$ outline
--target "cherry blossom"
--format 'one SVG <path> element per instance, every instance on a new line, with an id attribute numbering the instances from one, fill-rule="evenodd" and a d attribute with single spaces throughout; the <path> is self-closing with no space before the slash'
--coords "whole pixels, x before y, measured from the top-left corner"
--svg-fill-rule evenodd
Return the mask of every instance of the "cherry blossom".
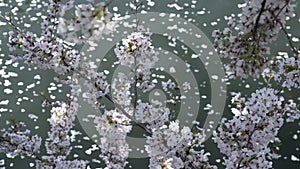
<path id="1" fill-rule="evenodd" d="M 231 59 L 231 63 L 226 66 L 226 69 L 230 77 L 238 77 L 245 78 L 249 77 L 259 78 L 264 69 L 268 67 L 269 63 L 268 59 L 266 57 L 270 52 L 269 44 L 277 39 L 280 30 L 284 28 L 287 18 L 295 16 L 294 15 L 293 7 L 290 1 L 280 0 L 264 0 L 260 1 L 256 0 L 247 0 L 242 10 L 243 10 L 238 20 L 231 18 L 228 22 L 228 27 L 222 31 L 218 30 L 215 30 L 212 35 L 215 39 L 216 47 L 219 52 L 223 57 Z"/>
<path id="2" fill-rule="evenodd" d="M 158 53 L 155 51 L 150 38 L 151 34 L 148 32 L 142 33 L 144 32 L 134 32 L 127 37 L 127 38 L 122 40 L 122 44 L 116 48 L 115 49 L 115 53 L 119 60 L 120 64 L 128 67 L 134 69 L 137 77 L 139 79 L 146 81 L 150 79 L 150 73 L 151 75 L 150 69 L 154 67 L 156 62 L 158 61 L 158 56 L 157 58 Z"/>
<path id="3" fill-rule="evenodd" d="M 41 136 L 33 135 L 23 122 L 11 122 L 0 138 L 0 152 L 11 158 L 21 155 L 25 155 L 36 159 L 36 168 L 87 168 L 88 162 L 80 159 L 69 159 L 73 147 L 70 133 L 79 109 L 78 97 L 82 97 L 100 113 L 94 119 L 94 125 L 99 135 L 100 158 L 104 161 L 107 169 L 121 169 L 127 167 L 129 154 L 131 150 L 126 138 L 135 125 L 144 130 L 146 141 L 145 149 L 149 157 L 149 169 L 176 169 L 185 168 L 189 169 L 200 168 L 216 169 L 217 167 L 209 163 L 210 153 L 204 149 L 205 133 L 197 121 L 192 127 L 182 126 L 179 120 L 172 121 L 173 113 L 166 103 L 180 101 L 184 97 L 178 97 L 178 92 L 188 92 L 191 88 L 190 82 L 179 84 L 173 80 L 167 79 L 161 81 L 162 90 L 172 98 L 165 103 L 154 99 L 148 101 L 139 96 L 149 93 L 158 86 L 153 77 L 152 71 L 159 60 L 159 54 L 152 43 L 151 32 L 146 31 L 138 21 L 137 12 L 143 4 L 138 0 L 130 2 L 129 7 L 135 11 L 135 28 L 113 49 L 119 64 L 129 69 L 127 74 L 119 72 L 110 83 L 106 73 L 97 71 L 94 62 L 90 61 L 88 57 L 80 55 L 76 46 L 86 42 L 94 42 L 101 39 L 104 34 L 112 33 L 117 26 L 114 13 L 109 12 L 108 7 L 112 1 L 97 3 L 91 0 L 85 3 L 79 4 L 73 0 L 66 2 L 51 0 L 46 4 L 48 16 L 41 18 L 41 33 L 35 33 L 21 29 L 16 25 L 12 17 L 0 15 L 13 29 L 9 31 L 8 45 L 13 61 L 22 61 L 27 64 L 55 71 L 58 75 L 54 80 L 70 87 L 65 100 L 50 101 L 43 93 L 44 100 L 43 105 L 51 107 L 49 120 L 50 130 L 47 137 L 43 142 Z M 286 21 L 295 15 L 292 0 L 245 0 L 241 14 L 236 18 L 229 18 L 228 27 L 221 31 L 216 29 L 213 34 L 216 49 L 224 58 L 231 59 L 226 68 L 229 77 L 258 78 L 263 74 L 263 78 L 274 78 L 277 89 L 268 80 L 266 86 L 253 92 L 249 98 L 240 97 L 243 94 L 233 92 L 232 104 L 236 107 L 231 107 L 232 119 L 223 119 L 213 138 L 221 152 L 225 155 L 223 164 L 228 168 L 273 168 L 272 160 L 281 157 L 271 150 L 280 140 L 277 135 L 284 122 L 292 122 L 300 118 L 299 106 L 294 99 L 286 100 L 282 94 L 285 89 L 300 88 L 300 66 L 298 50 L 294 47 L 289 38 L 286 28 Z M 294 56 L 287 57 L 273 60 L 269 60 L 270 44 L 276 41 L 281 31 L 286 35 Z M 113 108 L 108 107 L 104 104 L 103 99 L 113 104 Z M 46 154 L 41 154 L 40 149 L 43 143 L 46 149 Z M 83 86 L 79 85 L 79 80 L 84 80 Z"/>
<path id="4" fill-rule="evenodd" d="M 95 126 L 98 132 L 101 137 L 100 144 L 101 152 L 101 156 L 107 165 L 106 168 L 111 169 L 121 169 L 125 167 L 127 163 L 126 160 L 130 151 L 129 146 L 126 140 L 127 133 L 130 133 L 132 127 L 128 118 L 117 110 L 105 111 L 103 115 L 94 119 Z"/>
<path id="5" fill-rule="evenodd" d="M 59 157 L 51 156 L 43 156 L 43 160 L 42 161 L 38 160 L 36 162 L 36 168 L 50 169 L 67 168 L 78 169 L 82 169 L 86 168 L 86 162 L 81 160 L 74 160 L 72 161 L 68 160 L 63 156 L 57 156 Z M 42 162 L 43 161 L 45 162 Z"/>
<path id="6" fill-rule="evenodd" d="M 56 1 L 50 1 L 48 7 L 48 17 L 43 20 L 41 24 L 41 27 L 43 30 L 40 37 L 39 37 L 31 32 L 27 32 L 25 33 L 8 20 L 15 29 L 15 32 L 11 31 L 9 34 L 9 47 L 12 53 L 11 56 L 14 60 L 23 60 L 25 63 L 38 65 L 37 66 L 42 69 L 51 69 L 60 74 L 64 74 L 69 72 L 78 66 L 79 58 L 79 53 L 75 50 L 65 50 L 64 47 L 63 40 L 59 38 L 54 36 L 54 32 L 56 24 L 56 15 L 59 10 L 59 6 Z M 22 55 L 15 51 L 17 45 L 23 51 Z"/>
<path id="7" fill-rule="evenodd" d="M 13 158 L 19 155 L 26 155 L 30 157 L 34 157 L 39 153 L 41 145 L 42 139 L 42 138 L 37 135 L 30 136 L 30 130 L 24 128 L 27 126 L 22 122 L 17 122 L 16 124 L 12 124 L 10 128 L 9 127 L 0 138 L 0 153 L 5 153 L 7 157 L 12 158 Z"/>
<path id="8" fill-rule="evenodd" d="M 198 168 L 203 167 L 211 169 L 216 169 L 216 167 L 211 165 L 207 163 L 208 159 L 208 153 L 206 153 L 202 150 L 198 151 L 194 150 L 194 146 L 200 146 L 203 141 L 204 135 L 202 134 L 194 135 L 189 127 L 180 128 L 179 121 L 172 121 L 168 126 L 164 125 L 159 129 L 153 132 L 152 136 L 147 137 L 147 141 L 146 150 L 150 157 L 150 161 L 149 168 L 154 169 L 172 168 L 176 169 L 185 168 Z"/>
<path id="9" fill-rule="evenodd" d="M 274 78 L 275 78 L 276 81 L 280 81 L 282 78 L 283 80 L 282 86 L 288 88 L 300 88 L 300 62 L 299 60 L 300 56 L 296 57 L 298 58 L 292 57 L 288 58 L 279 60 L 277 60 L 278 67 L 279 69 Z M 283 74 L 283 78 L 282 76 Z"/>
<path id="10" fill-rule="evenodd" d="M 107 34 L 113 31 L 115 26 L 115 22 L 111 20 L 112 14 L 108 13 L 107 4 L 103 2 L 97 4 L 93 3 L 74 5 L 74 0 L 72 0 L 63 5 L 60 13 L 61 17 L 59 18 L 58 27 L 58 33 L 61 34 L 66 41 L 76 43 L 81 43 L 86 42 L 87 39 L 91 41 L 96 40 L 100 40 L 103 33 Z M 72 19 L 65 19 L 64 16 L 66 13 L 75 7 L 74 16 Z"/>
<path id="11" fill-rule="evenodd" d="M 234 111 L 240 111 L 240 113 L 234 113 L 235 115 L 232 119 L 224 121 L 218 129 L 218 131 L 214 133 L 216 143 L 221 152 L 225 154 L 224 163 L 227 168 L 272 168 L 272 162 L 270 160 L 273 155 L 270 148 L 268 145 L 278 140 L 277 135 L 279 130 L 284 122 L 284 113 L 288 110 L 285 104 L 283 96 L 278 96 L 279 92 L 276 90 L 269 88 L 264 88 L 255 91 L 257 92 L 251 94 L 251 97 L 245 101 L 244 97 L 238 100 L 244 101 L 237 104 L 244 105 Z"/>

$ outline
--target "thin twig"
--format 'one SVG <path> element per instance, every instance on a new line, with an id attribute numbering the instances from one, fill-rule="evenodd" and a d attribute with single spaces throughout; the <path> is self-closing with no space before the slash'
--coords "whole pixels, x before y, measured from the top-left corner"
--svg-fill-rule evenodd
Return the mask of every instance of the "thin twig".
<path id="1" fill-rule="evenodd" d="M 297 55 L 299 55 L 300 54 L 296 47 L 294 45 L 291 38 L 288 33 L 287 31 L 281 22 L 279 22 L 280 25 L 282 29 L 285 34 L 288 41 L 289 45 L 290 46 L 292 51 Z"/>
<path id="2" fill-rule="evenodd" d="M 137 77 L 137 58 L 138 57 L 134 56 L 134 67 L 135 65 L 134 72 L 134 102 L 133 104 L 134 108 L 133 112 L 133 116 L 135 119 L 137 104 L 138 98 L 137 83 L 138 78 Z"/>
<path id="3" fill-rule="evenodd" d="M 276 17 L 276 19 L 283 10 L 285 8 L 288 6 L 290 0 L 286 0 L 286 3 L 280 10 L 277 14 Z"/>
<path id="4" fill-rule="evenodd" d="M 276 21 L 277 22 L 279 23 L 284 33 L 285 34 L 288 41 L 289 45 L 291 48 L 291 49 L 294 53 L 294 54 L 298 55 L 300 54 L 296 47 L 294 45 L 290 36 L 289 35 L 289 34 L 282 23 L 281 23 L 272 11 L 270 11 L 270 12 Z"/>
<path id="5" fill-rule="evenodd" d="M 29 39 L 28 38 L 22 31 L 22 30 L 19 29 L 12 21 L 7 19 L 2 15 L 0 13 L 0 18 L 1 18 L 7 22 L 7 23 L 13 27 L 13 30 L 14 28 L 17 32 L 21 34 L 21 36 L 25 38 L 31 45 L 34 45 L 34 43 Z"/>

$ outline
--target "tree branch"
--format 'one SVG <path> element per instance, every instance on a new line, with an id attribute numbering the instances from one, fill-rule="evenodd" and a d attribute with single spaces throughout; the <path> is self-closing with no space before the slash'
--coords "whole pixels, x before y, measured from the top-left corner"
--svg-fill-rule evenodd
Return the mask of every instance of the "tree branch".
<path id="1" fill-rule="evenodd" d="M 256 36 L 255 35 L 257 34 L 257 30 L 259 25 L 259 21 L 261 17 L 264 10 L 266 4 L 266 0 L 263 0 L 262 4 L 261 2 L 261 9 L 256 19 L 254 27 L 252 33 L 253 33 L 253 37 L 254 41 L 256 40 Z"/>
<path id="2" fill-rule="evenodd" d="M 276 21 L 277 22 L 281 25 L 280 26 L 282 29 L 284 33 L 285 34 L 288 41 L 290 47 L 294 54 L 298 55 L 300 54 L 296 47 L 294 45 L 290 36 L 289 35 L 289 34 L 282 23 L 281 23 L 272 11 L 270 11 L 270 12 Z"/>

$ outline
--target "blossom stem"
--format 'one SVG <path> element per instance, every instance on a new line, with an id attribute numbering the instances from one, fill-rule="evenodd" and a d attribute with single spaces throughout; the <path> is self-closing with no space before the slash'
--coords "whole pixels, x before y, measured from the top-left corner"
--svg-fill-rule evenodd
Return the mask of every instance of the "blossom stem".
<path id="1" fill-rule="evenodd" d="M 134 101 L 133 105 L 134 107 L 133 114 L 133 118 L 135 118 L 137 105 L 138 96 L 137 85 L 137 79 L 138 81 L 137 74 L 137 58 L 135 55 L 134 60 L 134 67 L 135 65 L 134 72 Z"/>
<path id="2" fill-rule="evenodd" d="M 282 23 L 278 20 L 273 12 L 271 12 L 271 13 L 275 19 L 280 25 L 284 33 L 285 34 L 288 41 L 290 47 L 294 54 L 298 55 L 299 54 L 300 54 L 296 47 L 294 45 L 290 36 L 289 35 L 289 34 Z"/>
<path id="3" fill-rule="evenodd" d="M 6 19 L 3 15 L 0 14 L 0 18 L 1 18 L 10 25 L 11 25 L 13 29 L 14 29 L 19 33 L 23 36 L 21 37 L 23 37 L 32 45 L 34 45 L 34 43 L 29 39 L 28 38 L 14 23 L 10 20 Z"/>
<path id="4" fill-rule="evenodd" d="M 283 11 L 283 9 L 287 7 L 290 0 L 287 0 L 286 4 L 285 4 L 277 14 L 276 16 L 273 12 L 274 11 L 270 11 L 271 15 L 274 17 L 275 21 L 279 23 L 283 31 L 286 36 L 287 39 L 292 51 L 297 55 L 300 54 L 296 47 L 294 45 L 291 38 L 290 37 L 287 31 L 284 26 L 278 19 L 279 14 Z"/>

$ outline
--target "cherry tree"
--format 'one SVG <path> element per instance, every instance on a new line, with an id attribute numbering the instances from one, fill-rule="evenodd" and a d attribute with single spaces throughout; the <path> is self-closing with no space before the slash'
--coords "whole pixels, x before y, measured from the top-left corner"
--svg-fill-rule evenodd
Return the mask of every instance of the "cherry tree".
<path id="1" fill-rule="evenodd" d="M 11 58 L 13 62 L 20 62 L 36 66 L 42 70 L 53 70 L 57 75 L 54 80 L 69 87 L 67 98 L 63 100 L 50 100 L 45 93 L 40 93 L 44 100 L 42 106 L 51 108 L 49 121 L 50 127 L 47 139 L 35 134 L 34 136 L 24 122 L 14 121 L 10 122 L 0 137 L 0 152 L 11 158 L 21 155 L 25 155 L 36 160 L 35 168 L 87 168 L 90 162 L 80 159 L 71 159 L 70 154 L 73 149 L 71 133 L 80 106 L 78 99 L 82 96 L 99 114 L 93 118 L 94 126 L 100 136 L 98 145 L 101 150 L 100 158 L 104 161 L 107 169 L 120 169 L 128 166 L 128 160 L 131 149 L 126 139 L 134 127 L 138 127 L 144 131 L 146 140 L 145 149 L 149 157 L 149 168 L 154 169 L 205 168 L 218 168 L 208 162 L 210 153 L 205 151 L 203 145 L 206 135 L 198 121 L 194 121 L 194 127 L 182 126 L 179 120 L 174 120 L 174 111 L 161 101 L 153 99 L 149 101 L 143 99 L 140 95 L 149 93 L 159 86 L 153 78 L 153 70 L 160 59 L 158 50 L 153 46 L 151 30 L 139 22 L 138 14 L 145 2 L 136 0 L 130 2 L 129 7 L 135 16 L 130 27 L 128 36 L 115 46 L 114 53 L 117 59 L 117 64 L 126 68 L 127 72 L 119 72 L 111 82 L 107 78 L 107 73 L 96 70 L 93 62 L 86 56 L 80 52 L 76 46 L 86 43 L 93 44 L 106 35 L 118 31 L 118 23 L 126 18 L 108 9 L 113 1 L 97 3 L 91 0 L 79 4 L 73 0 L 68 1 L 50 0 L 45 5 L 47 9 L 47 16 L 43 16 L 40 24 L 41 32 L 34 33 L 24 28 L 20 28 L 15 19 L 14 12 L 0 13 L 1 20 L 5 22 L 10 27 L 8 43 Z M 224 58 L 228 59 L 229 63 L 225 65 L 226 74 L 229 79 L 264 78 L 266 82 L 264 87 L 253 92 L 249 98 L 242 97 L 242 93 L 233 93 L 231 110 L 234 115 L 231 119 L 221 119 L 219 127 L 213 132 L 213 139 L 221 153 L 225 155 L 223 164 L 227 169 L 246 168 L 273 168 L 272 160 L 281 156 L 273 151 L 270 144 L 278 145 L 281 141 L 277 134 L 284 123 L 291 122 L 299 119 L 300 113 L 295 100 L 287 100 L 282 93 L 286 89 L 300 89 L 300 51 L 295 47 L 286 27 L 287 21 L 295 15 L 294 8 L 295 1 L 289 0 L 245 0 L 241 14 L 237 17 L 229 19 L 228 26 L 222 30 L 216 30 L 212 32 L 216 51 Z M 270 57 L 270 44 L 276 41 L 281 31 L 285 34 L 292 54 L 287 58 Z M 171 80 L 161 81 L 162 88 L 173 97 L 179 88 L 186 92 L 192 89 L 188 81 L 180 86 Z M 185 98 L 176 96 L 172 103 L 178 103 Z M 44 155 L 40 148 L 44 146 L 46 150 Z M 150 5 L 154 2 L 148 1 Z"/>

